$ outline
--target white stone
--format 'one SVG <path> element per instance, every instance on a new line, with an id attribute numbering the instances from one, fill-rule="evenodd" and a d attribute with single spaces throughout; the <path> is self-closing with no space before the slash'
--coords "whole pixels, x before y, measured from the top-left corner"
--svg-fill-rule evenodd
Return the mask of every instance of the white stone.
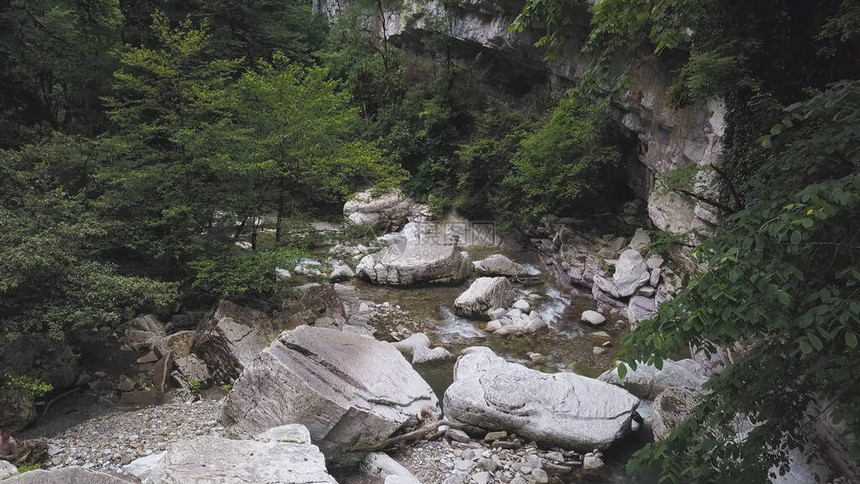
<path id="1" fill-rule="evenodd" d="M 391 245 L 380 251 L 363 257 L 356 268 L 357 275 L 377 284 L 404 286 L 419 283 L 432 283 L 446 284 L 455 283 L 465 280 L 471 271 L 471 265 L 468 260 L 458 249 L 456 242 L 442 233 L 442 229 L 434 224 L 419 224 L 409 223 L 403 232 L 412 227 L 408 233 L 393 241 Z"/>
<path id="2" fill-rule="evenodd" d="M 415 333 L 403 340 L 396 342 L 390 344 L 403 353 L 412 354 L 417 346 L 429 347 L 431 343 L 429 337 L 423 333 Z"/>
<path id="3" fill-rule="evenodd" d="M 281 267 L 276 267 L 275 271 L 276 277 L 278 280 L 284 282 L 289 281 L 293 278 L 292 277 L 291 273 L 286 269 L 280 268 Z"/>
<path id="4" fill-rule="evenodd" d="M 414 365 L 443 361 L 452 358 L 453 356 L 448 350 L 442 347 L 437 347 L 432 349 L 427 346 L 418 345 L 413 352 L 412 363 Z"/>
<path id="5" fill-rule="evenodd" d="M 522 311 L 525 312 L 529 311 L 531 308 L 531 306 L 526 300 L 522 299 L 518 299 L 513 305 L 513 307 Z"/>
<path id="6" fill-rule="evenodd" d="M 489 311 L 510 306 L 514 298 L 513 288 L 509 280 L 504 277 L 480 277 L 473 282 L 465 292 L 458 296 L 454 303 L 455 312 L 460 315 L 475 317 L 487 317 Z"/>
<path id="7" fill-rule="evenodd" d="M 444 406 L 446 415 L 449 419 L 487 430 L 506 430 L 545 445 L 584 450 L 607 447 L 625 435 L 639 400 L 623 389 L 572 373 L 544 373 L 504 360 L 487 347 L 474 347 L 466 350 L 456 363 L 454 371 L 454 383 L 445 391 Z"/>
<path id="8" fill-rule="evenodd" d="M 581 321 L 589 324 L 593 326 L 598 326 L 604 324 L 606 320 L 604 316 L 596 311 L 592 310 L 587 310 L 582 313 L 581 317 Z"/>
<path id="9" fill-rule="evenodd" d="M 247 440 L 233 440 L 221 437 L 205 436 L 174 443 L 143 484 L 188 484 L 197 483 L 272 482 L 296 484 L 336 484 L 335 480 L 327 473 L 324 456 L 315 445 L 282 442 Z"/>
<path id="10" fill-rule="evenodd" d="M 122 467 L 126 474 L 132 475 L 145 482 L 155 468 L 160 463 L 166 452 L 157 452 L 137 459 Z"/>
<path id="11" fill-rule="evenodd" d="M 615 267 L 615 271 L 613 277 L 613 282 L 620 297 L 627 297 L 633 295 L 638 288 L 648 283 L 650 279 L 650 273 L 647 265 L 638 250 L 628 249 L 621 254 Z"/>

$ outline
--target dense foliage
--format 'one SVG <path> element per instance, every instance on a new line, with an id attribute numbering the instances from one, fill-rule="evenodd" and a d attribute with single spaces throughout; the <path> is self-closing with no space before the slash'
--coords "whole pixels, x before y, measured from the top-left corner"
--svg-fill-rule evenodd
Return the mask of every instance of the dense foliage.
<path id="1" fill-rule="evenodd" d="M 72 356 L 96 329 L 114 327 L 145 311 L 168 316 L 184 297 L 202 292 L 211 296 L 265 298 L 283 293 L 273 270 L 295 261 L 306 241 L 281 235 L 282 221 L 296 215 L 321 214 L 342 204 L 348 194 L 369 185 L 397 185 L 403 171 L 383 158 L 375 142 L 361 138 L 358 110 L 351 107 L 349 93 L 322 68 L 309 65 L 325 34 L 325 22 L 303 2 L 122 3 L 103 1 L 76 3 L 46 0 L 39 2 L 8 2 L 0 6 L 0 57 L 4 62 L 0 116 L 4 151 L 0 151 L 0 302 L 2 389 L 34 394 L 41 381 L 50 383 Z M 276 219 L 276 239 L 257 246 L 258 232 L 269 213 Z M 238 249 L 236 240 L 251 239 L 251 250 Z M 35 385 L 12 385 L 25 380 Z"/>
<path id="2" fill-rule="evenodd" d="M 856 2 L 778 0 L 743 4 L 719 0 L 607 0 L 593 6 L 593 27 L 585 49 L 598 59 L 594 78 L 604 79 L 620 58 L 635 59 L 645 46 L 659 54 L 682 48 L 686 57 L 669 96 L 675 107 L 716 95 L 725 98 L 729 112 L 720 177 L 726 226 L 696 251 L 702 270 L 680 296 L 626 339 L 626 361 L 633 366 L 640 360 L 658 363 L 691 347 L 710 354 L 726 347 L 737 354 L 720 377 L 707 385 L 709 390 L 688 420 L 666 440 L 644 448 L 629 465 L 636 472 L 658 467 L 664 482 L 764 482 L 771 475 L 786 472 L 788 450 L 809 444 L 812 429 L 830 422 L 846 429 L 854 461 L 860 459 L 855 437 L 860 433 L 860 397 L 852 383 L 858 381 L 857 336 L 860 332 L 860 298 L 857 291 L 860 274 L 856 257 L 860 200 L 860 144 L 858 64 L 848 61 L 860 48 Z M 514 26 L 520 29 L 533 20 L 552 17 L 544 43 L 562 43 L 567 3 L 562 0 L 531 0 Z"/>

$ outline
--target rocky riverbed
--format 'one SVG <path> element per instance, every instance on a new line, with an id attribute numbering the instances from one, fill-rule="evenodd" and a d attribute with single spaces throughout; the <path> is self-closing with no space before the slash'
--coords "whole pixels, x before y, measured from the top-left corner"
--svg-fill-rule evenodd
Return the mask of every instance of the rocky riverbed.
<path id="1" fill-rule="evenodd" d="M 419 422 L 412 421 L 426 412 L 441 422 L 434 439 L 387 446 L 390 454 L 405 470 L 407 480 L 390 482 L 460 483 L 631 482 L 621 468 L 631 453 L 649 439 L 649 432 L 630 432 L 641 400 L 627 391 L 594 379 L 611 368 L 621 338 L 629 329 L 626 298 L 653 295 L 661 285 L 661 261 L 642 258 L 643 236 L 624 238 L 589 233 L 595 254 L 570 253 L 557 230 L 549 239 L 512 240 L 479 231 L 461 219 L 431 222 L 424 207 L 395 198 L 379 203 L 351 204 L 345 212 L 351 220 L 398 232 L 352 244 L 334 243 L 294 266 L 277 268 L 277 278 L 300 293 L 300 298 L 268 313 L 223 300 L 194 325 L 166 325 L 147 315 L 127 323 L 117 334 L 125 348 L 135 353 L 134 370 L 84 383 L 98 410 L 72 423 L 29 432 L 49 441 L 52 466 L 79 466 L 132 479 L 128 464 L 142 457 L 149 463 L 178 443 L 186 449 L 222 444 L 192 440 L 201 437 L 239 437 L 257 447 L 259 431 L 289 423 L 305 424 L 334 476 L 342 483 L 389 482 L 375 470 L 356 471 L 352 453 Z M 558 273 L 559 266 L 589 281 L 578 289 Z M 603 276 L 609 296 L 604 300 L 587 289 Z M 120 402 L 144 405 L 136 409 L 115 408 L 116 388 L 121 392 Z M 322 237 L 336 236 L 339 226 L 328 224 L 321 228 Z M 226 402 L 218 385 L 234 384 Z M 563 249 L 557 259 L 548 258 L 551 246 Z M 167 403 L 151 405 L 163 391 Z M 199 395 L 204 385 L 214 385 L 215 390 Z"/>

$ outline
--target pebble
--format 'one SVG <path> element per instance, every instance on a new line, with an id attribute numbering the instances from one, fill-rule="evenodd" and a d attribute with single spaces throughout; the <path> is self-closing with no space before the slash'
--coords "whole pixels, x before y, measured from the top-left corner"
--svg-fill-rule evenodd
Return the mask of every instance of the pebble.
<path id="1" fill-rule="evenodd" d="M 175 401 L 156 406 L 130 410 L 119 410 L 112 403 L 103 414 L 87 420 L 45 440 L 51 449 L 51 463 L 55 466 L 80 466 L 93 470 L 117 474 L 123 474 L 122 466 L 141 456 L 149 455 L 157 450 L 164 450 L 178 440 L 199 435 L 220 435 L 224 430 L 216 420 L 222 413 L 223 400 L 205 400 L 190 406 L 181 401 Z"/>

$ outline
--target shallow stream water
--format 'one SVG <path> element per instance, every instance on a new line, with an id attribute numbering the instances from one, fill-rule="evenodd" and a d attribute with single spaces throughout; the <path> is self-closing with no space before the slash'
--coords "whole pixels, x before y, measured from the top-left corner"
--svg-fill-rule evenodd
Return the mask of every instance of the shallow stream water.
<path id="1" fill-rule="evenodd" d="M 539 283 L 531 285 L 513 284 L 520 297 L 529 300 L 529 295 L 537 294 L 541 298 L 532 306 L 542 314 L 549 327 L 534 334 L 518 336 L 509 335 L 499 336 L 483 332 L 483 327 L 487 321 L 460 317 L 453 313 L 453 301 L 468 288 L 474 277 L 457 286 L 416 286 L 405 288 L 373 285 L 362 281 L 354 281 L 360 299 L 381 303 L 387 302 L 408 312 L 418 321 L 418 331 L 424 332 L 435 346 L 443 346 L 456 355 L 463 349 L 472 346 L 488 346 L 505 359 L 544 372 L 570 371 L 589 377 L 595 377 L 610 368 L 625 330 L 616 330 L 615 323 L 619 318 L 605 314 L 608 323 L 598 328 L 580 322 L 581 311 L 597 308 L 591 295 L 571 294 L 557 288 L 549 277 L 542 271 Z M 647 442 L 649 437 L 640 433 L 635 433 L 605 452 L 606 467 L 595 473 L 584 473 L 571 476 L 570 482 L 602 482 L 623 483 L 634 482 L 623 469 L 625 463 L 635 451 Z M 416 369 L 432 387 L 441 400 L 445 390 L 452 382 L 455 359 L 443 363 L 417 366 Z M 474 261 L 500 251 L 519 263 L 533 264 L 536 258 L 532 253 L 513 253 L 501 251 L 496 248 L 469 248 Z M 383 320 L 376 323 L 376 338 L 393 342 L 402 322 L 394 317 L 390 322 Z M 594 353 L 595 342 L 586 336 L 593 331 L 604 331 L 612 337 L 607 352 L 600 355 Z M 545 361 L 535 362 L 527 355 L 531 352 L 545 356 Z"/>

